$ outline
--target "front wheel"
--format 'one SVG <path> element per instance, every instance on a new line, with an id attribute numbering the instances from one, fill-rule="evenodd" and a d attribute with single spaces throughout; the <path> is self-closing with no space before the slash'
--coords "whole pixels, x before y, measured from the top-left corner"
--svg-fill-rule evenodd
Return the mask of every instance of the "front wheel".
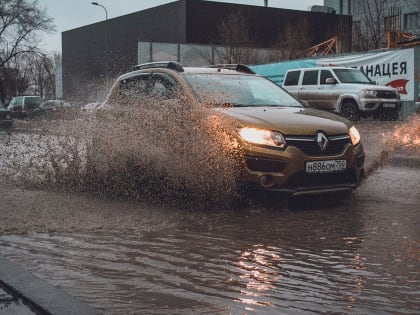
<path id="1" fill-rule="evenodd" d="M 360 113 L 358 108 L 354 102 L 350 101 L 347 101 L 342 104 L 340 114 L 347 119 L 352 121 L 356 121 L 360 120 Z"/>

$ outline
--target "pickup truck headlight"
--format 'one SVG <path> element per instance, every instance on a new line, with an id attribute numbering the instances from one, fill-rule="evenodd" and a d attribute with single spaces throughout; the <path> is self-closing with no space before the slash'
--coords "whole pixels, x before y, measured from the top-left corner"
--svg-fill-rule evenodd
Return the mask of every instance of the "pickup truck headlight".
<path id="1" fill-rule="evenodd" d="M 362 88 L 361 93 L 366 96 L 375 97 L 377 96 L 377 91 L 375 90 L 363 89 Z"/>
<path id="2" fill-rule="evenodd" d="M 359 131 L 355 128 L 357 127 L 352 126 L 349 130 L 349 135 L 351 139 L 352 144 L 355 146 L 359 143 L 361 138 L 360 135 Z"/>
<path id="3" fill-rule="evenodd" d="M 255 144 L 271 146 L 279 148 L 285 148 L 286 142 L 283 136 L 280 132 L 262 129 L 254 128 L 244 127 L 238 129 L 239 134 L 241 138 L 248 142 Z"/>

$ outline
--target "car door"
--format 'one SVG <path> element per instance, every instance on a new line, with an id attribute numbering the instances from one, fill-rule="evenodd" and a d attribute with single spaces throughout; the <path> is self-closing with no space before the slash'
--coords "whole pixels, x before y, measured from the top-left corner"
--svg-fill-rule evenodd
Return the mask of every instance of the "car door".
<path id="1" fill-rule="evenodd" d="M 298 97 L 298 88 L 299 80 L 301 72 L 300 70 L 291 70 L 286 73 L 286 75 L 283 84 L 283 88 L 289 92 L 291 94 L 296 97 Z"/>
<path id="2" fill-rule="evenodd" d="M 321 100 L 318 95 L 319 91 L 318 79 L 319 75 L 319 70 L 315 69 L 310 70 L 303 70 L 303 74 L 301 84 L 298 91 L 298 98 L 307 102 L 310 106 L 314 107 L 318 107 Z"/>
<path id="3" fill-rule="evenodd" d="M 333 83 L 327 83 L 327 79 L 333 79 L 335 80 L 334 76 L 329 69 L 322 69 L 320 72 L 320 84 L 319 95 L 323 101 L 319 103 L 319 108 L 333 110 L 336 108 L 337 100 L 339 96 L 337 85 Z"/>
<path id="4" fill-rule="evenodd" d="M 13 115 L 19 115 L 22 113 L 23 101 L 23 97 L 14 97 L 11 101 L 8 108 L 15 114 Z"/>
<path id="5" fill-rule="evenodd" d="M 39 108 L 39 107 L 41 103 L 41 99 L 40 97 L 32 96 L 25 96 L 23 100 L 23 111 L 28 114 L 32 114 L 33 113 L 35 109 Z"/>

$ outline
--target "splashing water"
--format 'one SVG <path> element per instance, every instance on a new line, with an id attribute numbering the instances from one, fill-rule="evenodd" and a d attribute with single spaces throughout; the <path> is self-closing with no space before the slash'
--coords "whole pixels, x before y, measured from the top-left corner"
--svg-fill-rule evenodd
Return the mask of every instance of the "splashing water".
<path id="1" fill-rule="evenodd" d="M 184 98 L 178 101 L 157 99 L 149 100 L 121 100 L 110 109 L 101 111 L 92 116 L 71 115 L 48 121 L 41 119 L 17 123 L 25 125 L 25 133 L 14 133 L 0 137 L 0 173 L 4 179 L 30 186 L 55 187 L 85 191 L 116 197 L 126 197 L 154 202 L 186 206 L 187 201 L 195 207 L 219 204 L 227 204 L 239 197 L 238 184 L 241 175 L 240 150 L 234 145 L 235 131 L 231 129 L 234 124 L 221 114 L 190 99 Z M 420 152 L 420 117 L 417 115 L 404 122 L 388 124 L 375 122 L 363 122 L 358 126 L 361 130 L 367 156 L 366 170 L 368 175 L 379 166 L 389 153 L 399 148 L 404 148 L 416 152 Z M 378 142 L 378 134 L 382 140 Z"/>
<path id="2" fill-rule="evenodd" d="M 192 101 L 167 101 L 156 99 L 146 101 L 122 102 L 108 110 L 102 110 L 95 116 L 86 116 L 60 122 L 67 126 L 58 133 L 40 129 L 39 133 L 23 134 L 13 134 L 0 144 L 3 155 L 0 166 L 2 174 L 13 181 L 33 186 L 38 185 L 70 188 L 118 197 L 141 199 L 147 198 L 153 201 L 173 202 L 184 205 L 186 201 L 200 201 L 201 205 L 212 203 L 224 204 L 237 195 L 236 185 L 239 174 L 238 159 L 238 152 L 232 145 L 233 131 L 227 127 L 226 118 L 207 108 Z"/>
<path id="3" fill-rule="evenodd" d="M 365 170 L 365 174 L 369 175 L 382 165 L 389 155 L 398 150 L 403 150 L 408 154 L 420 154 L 420 141 L 419 137 L 420 119 L 420 115 L 415 115 L 404 121 L 397 122 L 383 121 L 361 121 L 357 126 L 361 133 L 366 155 Z"/>
<path id="4" fill-rule="evenodd" d="M 153 99 L 147 101 L 121 102 L 125 105 L 116 104 L 112 109 L 100 112 L 89 136 L 92 140 L 88 156 L 89 175 L 96 183 L 101 183 L 103 188 L 109 193 L 117 192 L 121 194 L 137 197 L 147 194 L 164 198 L 210 199 L 224 202 L 234 195 L 238 169 L 236 165 L 236 154 L 232 146 L 232 131 L 225 127 L 223 118 L 210 110 L 193 101 L 184 99 L 183 101 Z"/>
<path id="5" fill-rule="evenodd" d="M 393 146 L 394 150 L 402 148 L 414 153 L 420 153 L 420 115 L 415 115 L 408 120 L 408 123 L 404 123 L 396 126 L 395 130 L 393 134 L 393 140 L 394 138 Z"/>

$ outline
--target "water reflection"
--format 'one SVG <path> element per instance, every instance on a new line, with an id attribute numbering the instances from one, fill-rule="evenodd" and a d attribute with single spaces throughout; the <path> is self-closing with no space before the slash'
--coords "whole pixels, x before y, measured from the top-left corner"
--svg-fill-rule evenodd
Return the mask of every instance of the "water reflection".
<path id="1" fill-rule="evenodd" d="M 272 314 L 282 312 L 289 314 L 322 313 L 345 313 L 350 312 L 369 314 L 382 310 L 385 305 L 390 312 L 406 307 L 402 300 L 395 300 L 392 293 L 382 292 L 382 285 L 393 283 L 394 279 L 381 268 L 375 268 L 371 253 L 363 248 L 366 235 L 344 216 L 344 212 L 331 209 L 327 212 L 317 211 L 301 213 L 262 213 L 248 216 L 228 215 L 205 215 L 203 220 L 193 225 L 189 222 L 181 226 L 153 232 L 124 235 L 117 233 L 106 233 L 59 235 L 37 234 L 25 236 L 1 236 L 0 241 L 1 254 L 23 265 L 42 277 L 99 308 L 107 314 L 137 314 L 142 311 L 150 314 L 221 313 L 245 313 Z"/>
<path id="2" fill-rule="evenodd" d="M 268 301 L 262 301 L 260 298 L 267 293 L 265 292 L 274 289 L 274 284 L 280 280 L 281 276 L 278 271 L 276 265 L 281 262 L 280 256 L 275 253 L 275 247 L 271 250 L 264 248 L 264 245 L 260 244 L 258 245 L 254 245 L 254 249 L 251 251 L 247 251 L 243 252 L 238 263 L 238 267 L 240 275 L 240 278 L 244 280 L 246 284 L 246 290 L 242 290 L 241 293 L 244 297 L 239 297 L 238 301 L 246 305 L 274 306 Z M 249 307 L 248 306 L 246 310 L 255 310 Z"/>
<path id="3" fill-rule="evenodd" d="M 405 198 L 403 208 L 395 201 L 389 209 L 379 208 L 375 193 L 357 195 L 348 205 L 317 202 L 295 211 L 255 208 L 245 211 L 185 212 L 178 210 L 176 215 L 169 216 L 162 212 L 160 218 L 167 221 L 165 225 L 146 226 L 131 230 L 110 230 L 73 233 L 37 234 L 0 237 L 0 253 L 48 281 L 100 309 L 106 314 L 179 314 L 198 313 L 221 314 L 304 314 L 311 313 L 344 314 L 415 314 L 420 306 L 417 289 L 420 285 L 418 239 L 418 220 L 414 215 L 417 204 Z M 148 217 L 146 209 L 137 209 L 139 217 Z M 138 220 L 132 212 L 131 220 Z"/>

